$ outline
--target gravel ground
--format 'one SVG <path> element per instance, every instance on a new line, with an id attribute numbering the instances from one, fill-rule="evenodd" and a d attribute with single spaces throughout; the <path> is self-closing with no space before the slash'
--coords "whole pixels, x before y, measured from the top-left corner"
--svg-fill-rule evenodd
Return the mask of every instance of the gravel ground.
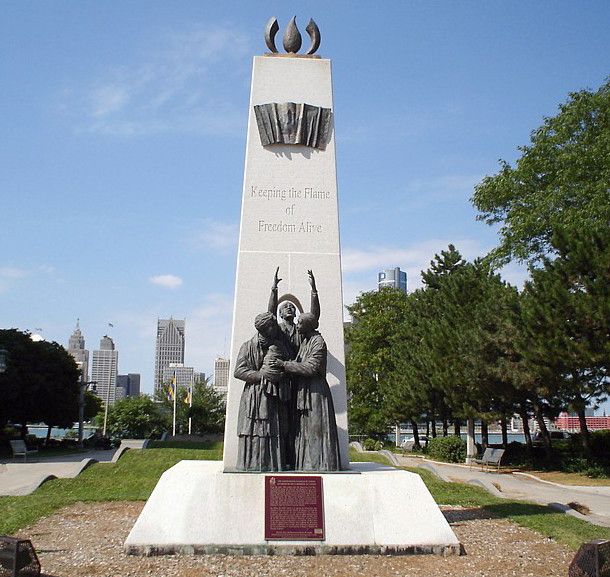
<path id="1" fill-rule="evenodd" d="M 146 558 L 124 555 L 122 546 L 144 503 L 116 502 L 113 503 L 75 504 L 21 531 L 19 535 L 31 539 L 38 553 L 45 577 L 129 577 L 205 577 L 260 577 L 265 576 L 314 577 L 383 577 L 396 576 L 439 577 L 524 576 L 541 577 L 566 575 L 573 552 L 549 539 L 502 519 L 490 519 L 477 509 L 446 508 L 443 512 L 467 552 L 462 556 L 444 557 L 429 555 L 395 557 L 387 556 L 329 556 L 307 557 L 228 556 L 224 555 L 152 557 Z"/>

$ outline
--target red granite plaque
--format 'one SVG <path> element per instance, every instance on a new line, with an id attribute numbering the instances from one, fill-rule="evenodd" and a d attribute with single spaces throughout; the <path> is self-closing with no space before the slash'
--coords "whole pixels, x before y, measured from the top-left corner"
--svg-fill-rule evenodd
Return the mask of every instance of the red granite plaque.
<path id="1" fill-rule="evenodd" d="M 322 486 L 322 478 L 317 476 L 285 475 L 265 476 L 265 540 L 324 540 L 324 524 Z"/>

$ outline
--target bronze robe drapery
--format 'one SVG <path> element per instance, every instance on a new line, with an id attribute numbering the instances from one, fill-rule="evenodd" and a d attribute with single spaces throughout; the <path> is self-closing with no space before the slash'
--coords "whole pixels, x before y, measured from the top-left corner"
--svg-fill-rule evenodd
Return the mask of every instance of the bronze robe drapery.
<path id="1" fill-rule="evenodd" d="M 276 383 L 267 380 L 261 370 L 267 349 L 262 343 L 258 334 L 241 345 L 233 376 L 246 382 L 241 396 L 238 417 L 237 433 L 239 438 L 236 469 L 247 471 L 281 471 L 286 469 L 285 440 L 288 435 L 289 423 L 286 407 L 292 392 L 284 380 Z M 273 343 L 281 347 L 286 358 L 289 354 L 281 343 Z"/>
<path id="2" fill-rule="evenodd" d="M 334 471 L 340 469 L 340 458 L 335 413 L 331 392 L 326 379 L 327 347 L 323 338 L 316 330 L 312 335 L 302 340 L 296 360 L 284 363 L 285 371 L 291 376 L 294 387 L 296 414 L 295 449 L 295 470 L 310 471 Z"/>

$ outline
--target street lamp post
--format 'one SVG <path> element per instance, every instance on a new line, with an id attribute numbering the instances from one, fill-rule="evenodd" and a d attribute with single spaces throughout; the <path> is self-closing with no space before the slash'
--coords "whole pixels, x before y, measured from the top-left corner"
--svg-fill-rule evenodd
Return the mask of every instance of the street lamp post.
<path id="1" fill-rule="evenodd" d="M 91 381 L 85 382 L 81 380 L 79 386 L 79 401 L 78 405 L 79 409 L 79 417 L 78 440 L 78 448 L 81 449 L 83 448 L 83 425 L 84 417 L 85 397 L 85 393 L 91 384 L 94 391 L 97 381 Z"/>

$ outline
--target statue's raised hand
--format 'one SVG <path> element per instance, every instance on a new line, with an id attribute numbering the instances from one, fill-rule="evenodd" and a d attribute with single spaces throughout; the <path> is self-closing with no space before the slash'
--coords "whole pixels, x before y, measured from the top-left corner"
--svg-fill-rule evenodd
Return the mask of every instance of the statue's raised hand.
<path id="1" fill-rule="evenodd" d="M 279 282 L 281 282 L 282 279 L 278 277 L 279 273 L 279 266 L 278 266 L 275 272 L 274 279 L 272 287 L 272 291 L 273 290 L 277 289 Z"/>
<path id="2" fill-rule="evenodd" d="M 314 275 L 311 269 L 307 271 L 309 279 L 309 283 L 313 292 L 317 292 L 316 284 Z"/>

